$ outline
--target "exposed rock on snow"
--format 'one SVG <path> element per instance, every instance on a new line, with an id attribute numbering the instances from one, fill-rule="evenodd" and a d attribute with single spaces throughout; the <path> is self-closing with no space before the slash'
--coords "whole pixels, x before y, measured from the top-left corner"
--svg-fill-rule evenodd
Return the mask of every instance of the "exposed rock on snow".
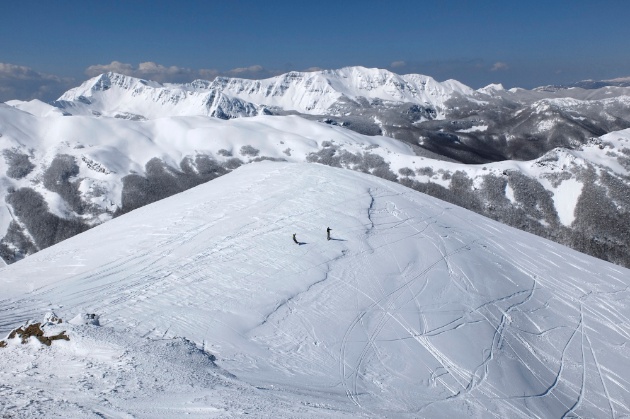
<path id="1" fill-rule="evenodd" d="M 70 341 L 71 340 L 64 329 L 56 334 L 46 333 L 48 330 L 47 326 L 62 324 L 62 320 L 58 318 L 53 314 L 47 314 L 44 319 L 44 323 L 34 323 L 28 322 L 24 325 L 13 330 L 9 333 L 5 341 L 0 341 L 0 347 L 7 347 L 12 340 L 19 340 L 21 344 L 26 344 L 33 338 L 42 344 L 50 347 L 53 341 L 62 340 Z"/>

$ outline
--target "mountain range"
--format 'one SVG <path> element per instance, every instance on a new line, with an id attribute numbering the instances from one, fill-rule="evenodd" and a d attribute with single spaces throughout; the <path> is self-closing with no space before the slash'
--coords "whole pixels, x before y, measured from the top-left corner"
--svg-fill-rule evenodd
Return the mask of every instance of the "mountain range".
<path id="1" fill-rule="evenodd" d="M 219 77 L 212 81 L 198 80 L 188 84 L 163 84 L 112 73 L 102 74 L 69 91 L 53 103 L 10 101 L 0 107 L 0 147 L 4 156 L 0 179 L 4 198 L 0 218 L 0 256 L 9 264 L 117 216 L 224 175 L 243 164 L 265 160 L 319 163 L 369 173 L 404 185 L 614 263 L 630 267 L 630 89 L 622 84 L 590 88 L 570 86 L 529 90 L 492 85 L 476 90 L 453 80 L 438 82 L 424 75 L 398 75 L 385 70 L 353 67 L 308 73 L 292 72 L 262 81 Z"/>

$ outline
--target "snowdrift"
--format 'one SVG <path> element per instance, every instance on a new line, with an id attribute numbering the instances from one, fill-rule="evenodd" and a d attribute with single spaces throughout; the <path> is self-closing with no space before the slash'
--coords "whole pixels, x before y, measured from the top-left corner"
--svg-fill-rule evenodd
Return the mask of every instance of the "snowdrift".
<path id="1" fill-rule="evenodd" d="M 247 412 L 255 416 L 480 417 L 616 417 L 630 414 L 630 361 L 626 352 L 630 331 L 630 271 L 512 228 L 390 182 L 364 174 L 313 164 L 259 162 L 244 166 L 227 175 L 115 219 L 0 270 L 0 331 L 3 335 L 30 320 L 37 321 L 51 309 L 63 320 L 85 313 L 98 314 L 100 326 L 63 324 L 70 341 L 58 340 L 50 347 L 14 343 L 0 349 L 0 413 L 20 415 L 124 416 L 236 416 Z M 332 240 L 326 240 L 326 227 L 332 228 Z M 291 241 L 295 232 L 300 246 Z"/>

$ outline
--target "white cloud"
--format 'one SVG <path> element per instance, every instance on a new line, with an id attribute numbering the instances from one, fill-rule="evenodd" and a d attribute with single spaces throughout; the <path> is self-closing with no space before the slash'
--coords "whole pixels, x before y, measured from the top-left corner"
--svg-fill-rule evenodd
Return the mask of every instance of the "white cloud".
<path id="1" fill-rule="evenodd" d="M 211 80 L 215 78 L 220 75 L 219 71 L 215 69 L 200 69 L 202 70 L 198 70 L 200 78 L 203 79 L 207 80 Z"/>
<path id="2" fill-rule="evenodd" d="M 239 68 L 235 68 L 231 70 L 229 70 L 230 73 L 237 74 L 255 72 L 259 72 L 263 70 L 264 70 L 262 66 L 258 65 L 251 65 L 253 66 Z"/>
<path id="3" fill-rule="evenodd" d="M 404 61 L 395 61 L 390 64 L 390 67 L 394 68 L 398 68 L 406 66 L 406 62 Z"/>
<path id="4" fill-rule="evenodd" d="M 108 72 L 113 72 L 135 77 L 161 82 L 181 83 L 190 82 L 196 79 L 206 79 L 210 80 L 222 75 L 231 77 L 250 78 L 264 78 L 279 74 L 280 72 L 267 70 L 262 65 L 254 65 L 247 67 L 241 67 L 228 70 L 223 72 L 216 69 L 192 69 L 184 67 L 172 66 L 166 66 L 153 62 L 147 62 L 139 63 L 136 68 L 131 64 L 124 63 L 117 61 L 113 61 L 109 64 L 101 64 L 89 66 L 85 71 L 85 74 L 92 77 Z"/>
<path id="5" fill-rule="evenodd" d="M 174 66 L 167 67 L 153 62 L 145 62 L 139 64 L 136 73 L 143 76 L 144 78 L 148 78 L 153 80 L 160 81 L 163 79 L 166 81 L 174 81 L 171 79 L 182 77 L 187 78 L 199 75 L 199 71 L 191 70 L 191 69 Z"/>
<path id="6" fill-rule="evenodd" d="M 85 70 L 85 74 L 92 77 L 108 72 L 113 72 L 130 76 L 152 80 L 160 82 L 189 82 L 195 79 L 202 78 L 215 78 L 219 71 L 212 69 L 207 69 L 195 70 L 183 67 L 171 66 L 166 66 L 152 62 L 140 62 L 136 68 L 131 64 L 113 61 L 109 64 L 99 64 L 90 66 Z"/>
<path id="7" fill-rule="evenodd" d="M 491 71 L 503 71 L 509 69 L 509 65 L 507 63 L 503 62 L 497 62 L 495 63 L 494 63 L 490 70 Z"/>
<path id="8" fill-rule="evenodd" d="M 235 68 L 222 73 L 222 75 L 233 77 L 253 79 L 261 79 L 270 77 L 284 73 L 284 71 L 269 70 L 260 65 L 254 65 L 247 67 Z"/>
<path id="9" fill-rule="evenodd" d="M 6 63 L 0 63 L 0 102 L 16 99 L 21 100 L 26 100 L 39 99 L 43 101 L 51 101 L 57 98 L 66 90 L 73 86 L 75 80 L 71 78 L 65 78 L 36 71 L 29 67 Z"/>
<path id="10" fill-rule="evenodd" d="M 91 77 L 99 75 L 105 73 L 109 72 L 113 72 L 129 76 L 133 75 L 134 71 L 133 66 L 130 64 L 122 63 L 117 61 L 113 61 L 109 64 L 102 65 L 100 64 L 90 66 L 85 70 L 85 74 Z"/>

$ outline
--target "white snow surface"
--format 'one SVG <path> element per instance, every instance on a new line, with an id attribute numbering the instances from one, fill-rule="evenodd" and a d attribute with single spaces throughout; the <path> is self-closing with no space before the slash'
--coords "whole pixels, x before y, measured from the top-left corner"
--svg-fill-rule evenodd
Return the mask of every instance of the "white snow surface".
<path id="1" fill-rule="evenodd" d="M 583 184 L 574 179 L 568 179 L 562 182 L 562 188 L 557 188 L 557 189 L 553 196 L 554 204 L 557 211 L 560 222 L 566 226 L 570 226 L 573 222 L 575 218 L 575 207 L 582 191 Z"/>
<path id="2" fill-rule="evenodd" d="M 54 116 L 62 116 L 63 112 L 58 108 L 51 105 L 43 102 L 37 99 L 34 99 L 30 101 L 13 100 L 5 102 L 8 105 L 24 111 L 39 117 Z"/>
<path id="3" fill-rule="evenodd" d="M 630 358 L 626 355 L 630 332 L 630 271 L 499 223 L 393 183 L 364 174 L 312 164 L 262 162 L 244 166 L 223 177 L 119 217 L 0 270 L 0 332 L 5 333 L 29 320 L 38 321 L 51 310 L 65 320 L 97 314 L 100 325 L 46 324 L 47 335 L 65 330 L 70 339 L 45 347 L 33 339 L 23 345 L 13 338 L 0 352 L 0 414 L 11 417 L 239 417 L 246 413 L 251 417 L 621 417 L 630 415 Z M 326 227 L 332 227 L 332 240 L 326 241 Z M 301 244 L 291 241 L 294 232 Z"/>
<path id="4" fill-rule="evenodd" d="M 459 131 L 458 132 L 466 133 L 479 132 L 483 132 L 487 131 L 488 127 L 487 125 L 475 125 L 470 128 L 457 130 Z"/>

